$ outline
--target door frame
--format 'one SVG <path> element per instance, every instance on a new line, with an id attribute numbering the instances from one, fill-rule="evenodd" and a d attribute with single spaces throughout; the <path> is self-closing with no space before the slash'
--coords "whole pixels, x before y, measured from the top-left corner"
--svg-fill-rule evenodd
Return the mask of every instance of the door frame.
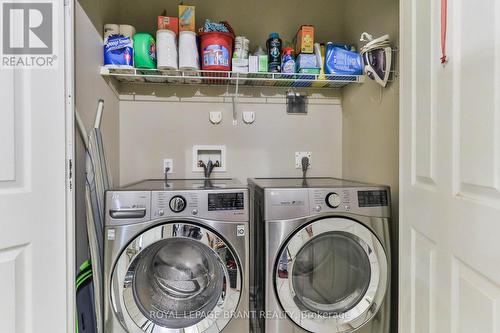
<path id="1" fill-rule="evenodd" d="M 401 255 L 403 248 L 403 244 L 406 239 L 403 226 L 404 216 L 404 209 L 402 204 L 405 191 L 403 190 L 404 182 L 404 164 L 402 158 L 401 149 L 404 145 L 405 138 L 401 133 L 401 128 L 403 128 L 403 123 L 405 119 L 401 116 L 401 112 L 411 101 L 407 101 L 404 91 L 405 85 L 412 82 L 407 77 L 408 73 L 406 71 L 409 65 L 406 64 L 407 60 L 403 58 L 408 52 L 408 45 L 412 42 L 404 39 L 406 28 L 406 20 L 412 20 L 412 18 L 405 15 L 412 15 L 412 9 L 407 0 L 399 0 L 399 72 L 400 76 L 399 87 L 399 145 L 398 149 L 399 155 L 399 197 L 398 236 L 398 274 L 397 325 L 398 332 L 403 332 L 405 328 L 403 324 L 402 314 L 406 312 L 401 310 L 402 308 L 406 309 L 410 304 L 409 300 L 402 299 L 405 293 L 401 292 L 402 287 L 406 286 L 405 277 L 402 273 L 402 267 L 406 267 L 409 259 Z"/>
<path id="2" fill-rule="evenodd" d="M 65 47 L 64 51 L 65 67 L 65 99 L 66 137 L 66 173 L 65 177 L 66 181 L 66 265 L 67 277 L 66 275 L 67 291 L 67 332 L 75 332 L 76 323 L 75 319 L 76 307 L 76 293 L 75 280 L 76 274 L 75 257 L 76 253 L 75 246 L 75 209 L 74 174 L 74 163 L 73 159 L 75 155 L 74 148 L 74 140 L 75 136 L 74 125 L 74 89 L 75 85 L 74 68 L 74 0 L 64 0 L 64 31 Z"/>

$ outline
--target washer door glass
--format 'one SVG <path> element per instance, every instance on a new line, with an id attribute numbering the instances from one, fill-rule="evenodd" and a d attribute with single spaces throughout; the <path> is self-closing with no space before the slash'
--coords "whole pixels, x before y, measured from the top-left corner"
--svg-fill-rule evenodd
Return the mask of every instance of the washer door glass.
<path id="1" fill-rule="evenodd" d="M 370 263 L 367 255 L 359 243 L 348 234 L 343 232 L 329 232 L 312 239 L 301 248 L 296 257 L 292 273 L 292 281 L 297 300 L 303 309 L 326 315 L 332 315 L 346 312 L 353 308 L 363 298 L 369 285 L 371 273 Z"/>
<path id="2" fill-rule="evenodd" d="M 180 328 L 192 326 L 214 309 L 221 295 L 225 275 L 218 256 L 208 247 L 203 244 L 188 238 L 172 238 L 157 242 L 141 252 L 136 259 L 137 263 L 134 268 L 133 293 L 135 301 L 142 313 L 156 324 L 171 328 Z"/>
<path id="3" fill-rule="evenodd" d="M 275 290 L 280 304 L 289 318 L 303 329 L 312 332 L 350 332 L 360 327 L 373 317 L 380 307 L 386 294 L 388 279 L 388 262 L 384 249 L 375 234 L 361 223 L 341 217 L 316 220 L 300 228 L 286 241 L 275 262 Z"/>
<path id="4" fill-rule="evenodd" d="M 201 226 L 185 222 L 176 222 L 157 226 L 141 233 L 127 245 L 118 258 L 112 273 L 110 298 L 116 317 L 129 332 L 140 332 L 157 333 L 220 332 L 232 319 L 240 301 L 242 289 L 242 270 L 238 259 L 227 242 L 215 233 Z"/>

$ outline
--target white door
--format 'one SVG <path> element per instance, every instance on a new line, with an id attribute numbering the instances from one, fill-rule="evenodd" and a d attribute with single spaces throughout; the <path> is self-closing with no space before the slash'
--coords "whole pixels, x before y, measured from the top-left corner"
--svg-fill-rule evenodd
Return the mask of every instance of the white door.
<path id="1" fill-rule="evenodd" d="M 440 63 L 440 0 L 401 0 L 401 7 L 401 135 L 400 298 L 400 333 L 471 333 L 500 333 L 500 2 L 496 0 L 448 0 L 448 50 L 449 62 L 444 68 Z"/>
<path id="2" fill-rule="evenodd" d="M 66 194 L 66 125 L 64 15 L 65 8 L 62 1 L 54 1 L 53 16 L 55 33 L 52 46 L 57 58 L 57 69 L 0 69 L 0 332 L 17 333 L 45 332 L 64 333 L 73 331 L 73 302 L 71 296 L 73 281 L 73 261 L 71 221 L 66 218 L 67 211 L 66 200 L 71 201 L 71 196 Z M 41 16 L 37 11 L 19 7 L 8 16 L 13 19 L 8 26 L 2 18 L 0 24 L 3 29 L 11 29 L 10 37 L 24 35 L 19 32 L 27 27 L 22 24 L 22 18 L 30 17 L 24 23 L 35 25 L 45 22 L 47 11 L 43 10 Z M 30 40 L 11 42 L 11 46 L 33 45 L 47 47 L 46 41 L 47 35 L 42 34 L 39 40 L 32 36 L 30 31 Z M 5 43 L 0 44 L 2 59 L 5 54 Z M 0 1 L 1 11 L 11 10 L 3 6 L 6 1 Z M 22 1 L 11 1 L 19 5 Z M 44 1 L 27 1 L 31 3 Z"/>

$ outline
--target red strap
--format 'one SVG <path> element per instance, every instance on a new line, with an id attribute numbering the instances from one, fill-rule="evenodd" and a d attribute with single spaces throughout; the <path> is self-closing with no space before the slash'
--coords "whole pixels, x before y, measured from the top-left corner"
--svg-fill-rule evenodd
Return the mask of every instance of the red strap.
<path id="1" fill-rule="evenodd" d="M 441 0 L 441 46 L 442 52 L 441 63 L 444 64 L 447 62 L 446 48 L 447 30 L 447 0 Z"/>

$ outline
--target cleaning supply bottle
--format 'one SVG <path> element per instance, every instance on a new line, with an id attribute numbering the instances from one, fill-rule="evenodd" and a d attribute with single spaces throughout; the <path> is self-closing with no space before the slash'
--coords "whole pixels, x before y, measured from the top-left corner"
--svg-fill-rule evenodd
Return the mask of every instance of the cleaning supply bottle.
<path id="1" fill-rule="evenodd" d="M 268 60 L 268 72 L 278 73 L 281 72 L 281 61 L 282 45 L 282 41 L 279 37 L 279 33 L 274 32 L 270 34 L 266 44 L 267 48 Z"/>
<path id="2" fill-rule="evenodd" d="M 136 33 L 133 38 L 134 42 L 134 63 L 136 68 L 152 69 L 156 68 L 156 47 L 154 38 L 150 34 L 146 33 Z"/>
<path id="3" fill-rule="evenodd" d="M 293 54 L 294 53 L 294 49 L 290 47 L 284 47 L 283 52 L 281 70 L 282 73 L 295 73 L 295 62 Z"/>

